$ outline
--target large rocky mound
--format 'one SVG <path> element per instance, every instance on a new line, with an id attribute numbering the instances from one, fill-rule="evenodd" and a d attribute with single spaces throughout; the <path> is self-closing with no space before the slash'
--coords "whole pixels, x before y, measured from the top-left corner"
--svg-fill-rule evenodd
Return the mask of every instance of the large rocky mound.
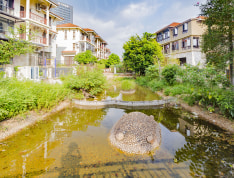
<path id="1" fill-rule="evenodd" d="M 140 112 L 131 112 L 133 113 L 126 114 L 114 125 L 110 132 L 110 136 L 109 137 L 111 144 L 115 146 L 119 149 L 125 152 L 133 154 L 143 154 L 148 153 L 153 150 L 160 145 L 161 141 L 161 130 L 159 124 L 155 121 L 153 116 L 148 116 Z"/>

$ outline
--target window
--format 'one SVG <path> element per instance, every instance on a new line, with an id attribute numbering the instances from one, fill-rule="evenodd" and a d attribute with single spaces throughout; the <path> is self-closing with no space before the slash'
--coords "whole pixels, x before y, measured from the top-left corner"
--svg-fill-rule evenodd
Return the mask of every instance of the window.
<path id="1" fill-rule="evenodd" d="M 195 48 L 199 48 L 199 37 L 193 37 L 193 47 Z"/>
<path id="2" fill-rule="evenodd" d="M 178 34 L 178 28 L 177 27 L 173 29 L 173 36 L 177 36 Z"/>
<path id="3" fill-rule="evenodd" d="M 52 36 L 53 35 L 49 34 L 49 45 L 52 45 Z"/>
<path id="4" fill-rule="evenodd" d="M 73 43 L 73 51 L 75 51 L 76 45 L 76 43 Z"/>
<path id="5" fill-rule="evenodd" d="M 188 23 L 184 23 L 183 26 L 183 32 L 187 32 L 188 30 Z"/>
<path id="6" fill-rule="evenodd" d="M 75 32 L 77 31 L 73 30 L 73 39 L 74 41 L 76 37 L 76 33 Z"/>
<path id="7" fill-rule="evenodd" d="M 3 23 L 1 21 L 0 23 L 0 33 L 4 33 L 3 27 Z"/>
<path id="8" fill-rule="evenodd" d="M 172 49 L 173 51 L 178 50 L 179 50 L 179 42 L 177 41 L 175 42 L 173 42 L 172 45 Z"/>
<path id="9" fill-rule="evenodd" d="M 67 30 L 65 30 L 65 33 L 64 40 L 67 40 Z"/>

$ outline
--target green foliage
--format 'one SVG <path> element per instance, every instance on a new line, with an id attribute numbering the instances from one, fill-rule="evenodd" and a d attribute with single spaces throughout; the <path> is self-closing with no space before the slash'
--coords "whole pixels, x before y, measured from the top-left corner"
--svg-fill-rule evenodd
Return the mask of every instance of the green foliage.
<path id="1" fill-rule="evenodd" d="M 5 73 L 4 71 L 0 71 L 0 80 L 4 77 Z"/>
<path id="2" fill-rule="evenodd" d="M 109 57 L 105 64 L 106 64 L 107 69 L 108 68 L 112 65 L 115 65 L 120 63 L 120 59 L 118 55 L 113 53 L 109 56 Z"/>
<path id="3" fill-rule="evenodd" d="M 207 61 L 213 64 L 219 70 L 223 70 L 229 65 L 232 70 L 233 65 L 233 59 L 234 55 L 233 50 L 233 29 L 234 25 L 233 16 L 234 11 L 233 0 L 207 0 L 206 4 L 201 6 L 201 11 L 203 16 L 207 17 L 204 22 L 208 27 L 206 32 L 203 36 L 202 50 L 206 55 Z M 233 71 L 231 70 L 231 79 L 233 75 Z"/>
<path id="4" fill-rule="evenodd" d="M 159 77 L 159 71 L 158 67 L 154 65 L 151 65 L 147 68 L 146 69 L 145 76 L 150 80 L 151 80 L 155 79 Z"/>
<path id="5" fill-rule="evenodd" d="M 18 114 L 21 114 L 27 111 L 35 109 L 49 109 L 51 108 L 59 102 L 65 99 L 65 97 L 69 94 L 69 90 L 65 89 L 62 85 L 56 84 L 58 85 L 54 85 L 43 83 L 37 83 L 30 81 L 19 81 L 13 78 L 9 79 L 1 79 L 0 84 L 0 120 L 4 120 L 4 119 L 12 117 Z"/>
<path id="6" fill-rule="evenodd" d="M 135 88 L 136 86 L 135 82 L 132 80 L 122 80 L 121 85 L 121 89 L 123 90 L 127 90 L 125 91 L 130 90 L 131 90 Z"/>
<path id="7" fill-rule="evenodd" d="M 9 29 L 9 30 L 11 33 L 11 35 L 6 37 L 9 39 L 6 41 L 0 40 L 0 64 L 8 64 L 10 63 L 10 59 L 14 58 L 15 56 L 19 56 L 27 53 L 31 53 L 34 51 L 34 47 L 29 41 L 23 40 L 18 38 L 19 35 L 24 33 L 26 32 L 26 28 L 23 26 L 20 27 L 22 28 L 16 28 L 16 32 L 13 31 L 13 29 Z"/>
<path id="8" fill-rule="evenodd" d="M 150 87 L 152 91 L 157 91 L 164 90 L 162 89 L 166 86 L 165 85 L 164 81 L 156 79 L 155 79 L 151 81 L 147 84 L 148 86 L 149 87 Z"/>
<path id="9" fill-rule="evenodd" d="M 162 76 L 163 76 L 165 81 L 170 85 L 173 85 L 175 83 L 176 79 L 176 75 L 178 70 L 178 66 L 176 65 L 169 65 L 165 67 L 164 68 L 162 72 Z"/>
<path id="10" fill-rule="evenodd" d="M 123 45 L 124 52 L 123 57 L 123 62 L 127 70 L 133 71 L 141 75 L 145 75 L 145 70 L 148 66 L 153 65 L 156 61 L 157 60 L 163 60 L 162 48 L 161 48 L 160 44 L 158 44 L 154 38 L 153 34 L 147 33 L 148 32 L 144 33 L 142 37 L 137 36 L 139 35 L 133 36 Z"/>
<path id="11" fill-rule="evenodd" d="M 65 77 L 64 83 L 65 87 L 79 92 L 81 90 L 83 90 L 91 94 L 91 95 L 95 95 L 101 92 L 102 92 L 105 87 L 106 79 L 102 72 L 101 71 L 94 68 L 92 69 L 86 68 L 80 68 L 76 71 L 79 71 L 78 75 L 76 76 L 73 75 Z"/>
<path id="12" fill-rule="evenodd" d="M 88 50 L 82 53 L 78 53 L 74 58 L 74 60 L 81 64 L 86 64 L 93 63 L 97 62 L 97 58 L 92 54 L 92 51 Z"/>
<path id="13" fill-rule="evenodd" d="M 164 92 L 165 95 L 170 95 L 172 96 L 184 94 L 191 94 L 192 92 L 189 86 L 181 84 L 177 85 L 174 85 L 172 88 L 171 86 L 165 87 Z"/>

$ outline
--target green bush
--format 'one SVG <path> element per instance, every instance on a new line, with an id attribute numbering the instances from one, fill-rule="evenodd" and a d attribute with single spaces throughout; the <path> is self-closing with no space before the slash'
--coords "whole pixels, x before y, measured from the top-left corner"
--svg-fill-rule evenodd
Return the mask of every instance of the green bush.
<path id="1" fill-rule="evenodd" d="M 102 92 L 105 87 L 106 79 L 102 72 L 101 71 L 94 68 L 95 69 L 91 69 L 83 70 L 80 68 L 79 68 L 77 76 L 72 75 L 65 77 L 64 84 L 66 88 L 77 91 L 84 90 L 92 95 L 95 95 L 101 92 Z"/>
<path id="2" fill-rule="evenodd" d="M 54 85 L 43 83 L 36 83 L 32 81 L 19 81 L 13 78 L 1 79 L 0 82 L 0 120 L 3 120 L 25 112 L 30 110 L 37 109 L 50 109 L 59 102 L 65 99 L 65 97 L 69 95 L 69 90 L 58 84 Z"/>
<path id="3" fill-rule="evenodd" d="M 190 87 L 186 85 L 181 84 L 179 85 L 169 86 L 164 89 L 164 94 L 168 96 L 169 95 L 173 96 L 177 95 L 186 94 L 190 94 L 192 93 Z"/>
<path id="4" fill-rule="evenodd" d="M 150 65 L 146 70 L 145 72 L 145 76 L 149 79 L 147 80 L 151 80 L 150 81 L 155 79 L 159 77 L 159 71 L 158 67 L 154 65 Z"/>
<path id="5" fill-rule="evenodd" d="M 157 79 L 155 79 L 151 81 L 147 84 L 148 86 L 149 87 L 150 87 L 152 91 L 158 91 L 162 90 L 165 86 L 164 82 L 161 80 L 161 81 Z"/>
<path id="6" fill-rule="evenodd" d="M 123 80 L 121 83 L 121 89 L 123 90 L 127 90 L 125 91 L 130 90 L 131 90 L 135 88 L 136 85 L 134 81 L 132 80 Z"/>
<path id="7" fill-rule="evenodd" d="M 176 81 L 176 75 L 178 70 L 179 70 L 177 65 L 169 65 L 165 67 L 164 68 L 162 72 L 162 75 L 164 79 L 169 85 L 173 85 Z"/>
<path id="8" fill-rule="evenodd" d="M 142 86 L 147 86 L 148 88 L 148 82 L 149 82 L 148 78 L 144 76 L 141 76 L 136 78 L 136 83 Z"/>

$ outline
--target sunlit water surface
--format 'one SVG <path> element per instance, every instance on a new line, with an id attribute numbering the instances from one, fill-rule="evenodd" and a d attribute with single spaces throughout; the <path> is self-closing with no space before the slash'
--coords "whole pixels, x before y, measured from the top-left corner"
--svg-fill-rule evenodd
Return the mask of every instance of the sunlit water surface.
<path id="1" fill-rule="evenodd" d="M 0 177 L 77 177 L 81 176 L 86 177 L 196 177 L 234 177 L 234 138 L 218 128 L 198 119 L 194 119 L 192 115 L 179 109 L 160 108 L 143 110 L 116 108 L 94 109 L 80 109 L 75 107 L 71 107 L 54 114 L 47 119 L 33 126 L 22 131 L 15 136 L 0 143 Z M 110 145 L 108 138 L 110 130 L 117 121 L 126 113 L 134 112 L 135 111 L 141 112 L 149 115 L 153 115 L 156 121 L 160 124 L 162 139 L 161 144 L 157 149 L 150 153 L 145 155 L 130 155 L 122 152 Z M 140 95 L 135 94 L 135 98 Z"/>

